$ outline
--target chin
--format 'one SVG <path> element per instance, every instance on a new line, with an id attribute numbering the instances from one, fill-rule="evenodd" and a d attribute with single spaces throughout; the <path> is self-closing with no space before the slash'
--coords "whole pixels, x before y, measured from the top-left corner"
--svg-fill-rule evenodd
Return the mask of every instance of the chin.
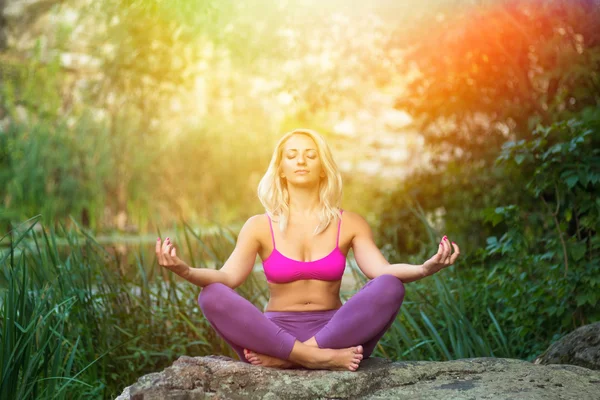
<path id="1" fill-rule="evenodd" d="M 318 186 L 319 182 L 314 180 L 297 179 L 289 183 L 293 183 L 294 186 L 304 187 L 317 186 Z"/>

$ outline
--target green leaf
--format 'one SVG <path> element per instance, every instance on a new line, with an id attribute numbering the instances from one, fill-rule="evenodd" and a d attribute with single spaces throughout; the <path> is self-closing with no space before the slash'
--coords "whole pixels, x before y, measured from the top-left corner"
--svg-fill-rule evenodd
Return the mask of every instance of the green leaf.
<path id="1" fill-rule="evenodd" d="M 574 243 L 569 246 L 569 251 L 574 260 L 577 261 L 581 260 L 585 255 L 586 251 L 586 246 L 585 242 L 577 242 L 579 243 Z"/>
<path id="2" fill-rule="evenodd" d="M 586 292 L 582 292 L 582 293 L 577 294 L 576 298 L 577 306 L 580 306 L 586 303 L 588 299 L 588 295 Z"/>
<path id="3" fill-rule="evenodd" d="M 566 180 L 567 185 L 569 188 L 570 189 L 574 187 L 577 183 L 579 181 L 579 177 L 576 175 L 570 175 Z"/>
<path id="4" fill-rule="evenodd" d="M 525 160 L 526 156 L 523 154 L 518 154 L 513 158 L 515 158 L 515 162 L 519 165 Z"/>

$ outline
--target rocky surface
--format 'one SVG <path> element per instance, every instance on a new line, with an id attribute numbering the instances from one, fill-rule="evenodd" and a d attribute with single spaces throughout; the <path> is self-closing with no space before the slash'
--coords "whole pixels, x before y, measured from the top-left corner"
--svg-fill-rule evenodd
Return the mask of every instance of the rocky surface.
<path id="1" fill-rule="evenodd" d="M 145 375 L 134 384 L 126 388 L 117 399 L 147 400 L 164 399 L 190 400 L 195 399 L 414 399 L 572 399 L 583 400 L 600 398 L 600 372 L 573 365 L 538 365 L 517 359 L 478 358 L 439 362 L 418 361 L 394 362 L 379 358 L 364 360 L 357 371 L 285 370 L 255 366 L 222 356 L 190 357 L 182 356 L 170 367 L 161 372 Z"/>
<path id="2" fill-rule="evenodd" d="M 568 334 L 553 344 L 541 355 L 535 361 L 536 364 L 567 364 L 576 365 L 595 370 L 600 370 L 600 322 L 581 327 Z"/>

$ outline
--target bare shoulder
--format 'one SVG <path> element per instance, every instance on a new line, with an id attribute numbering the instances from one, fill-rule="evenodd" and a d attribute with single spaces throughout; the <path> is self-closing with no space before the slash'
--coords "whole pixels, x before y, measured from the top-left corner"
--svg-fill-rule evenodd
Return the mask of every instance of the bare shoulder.
<path id="1" fill-rule="evenodd" d="M 246 231 L 248 235 L 262 247 L 262 245 L 265 239 L 265 235 L 270 235 L 269 226 L 269 222 L 268 217 L 265 213 L 254 215 L 248 218 L 243 227 L 242 230 Z"/>
<path id="2" fill-rule="evenodd" d="M 342 216 L 343 223 L 345 227 L 346 232 L 351 232 L 353 238 L 358 235 L 362 235 L 367 234 L 367 235 L 372 231 L 366 219 L 360 214 L 356 212 L 350 211 L 344 209 Z"/>
<path id="3" fill-rule="evenodd" d="M 268 218 L 266 214 L 257 214 L 248 218 L 244 225 L 242 229 L 246 230 L 251 232 L 253 237 L 259 238 L 261 234 L 265 227 L 268 229 Z"/>
<path id="4" fill-rule="evenodd" d="M 263 214 L 257 214 L 252 216 L 248 218 L 247 223 L 251 224 L 253 227 L 257 227 L 263 225 L 268 222 L 268 218 L 266 214 L 262 213 Z"/>

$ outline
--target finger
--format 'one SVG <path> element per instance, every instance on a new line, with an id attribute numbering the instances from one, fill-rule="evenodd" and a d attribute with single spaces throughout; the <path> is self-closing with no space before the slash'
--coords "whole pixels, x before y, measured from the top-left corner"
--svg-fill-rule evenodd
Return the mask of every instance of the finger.
<path id="1" fill-rule="evenodd" d="M 163 253 L 164 259 L 168 262 L 166 263 L 171 263 L 172 261 L 170 254 L 171 249 L 172 245 L 170 244 L 169 243 L 166 247 L 165 251 Z"/>
<path id="2" fill-rule="evenodd" d="M 440 243 L 438 247 L 438 252 L 431 257 L 430 260 L 436 263 L 440 262 L 443 258 L 443 245 Z"/>
<path id="3" fill-rule="evenodd" d="M 460 250 L 457 244 L 453 242 L 452 241 L 452 245 L 454 249 L 454 252 L 451 258 L 451 264 L 453 264 L 460 254 Z"/>
<path id="4" fill-rule="evenodd" d="M 445 248 L 444 247 L 443 241 L 441 241 L 438 248 L 438 252 L 437 254 L 441 257 L 443 256 Z"/>
<path id="5" fill-rule="evenodd" d="M 164 251 L 165 252 L 167 247 L 170 242 L 170 239 L 167 237 L 164 242 L 162 247 L 161 251 L 164 255 Z"/>
<path id="6" fill-rule="evenodd" d="M 170 253 L 171 257 L 175 258 L 176 256 L 176 251 L 175 247 L 173 247 Z"/>
<path id="7" fill-rule="evenodd" d="M 445 260 L 446 265 L 451 265 L 451 259 L 452 255 L 451 250 L 452 248 L 449 239 L 446 238 L 447 243 L 449 251 L 448 252 L 447 257 Z"/>
<path id="8" fill-rule="evenodd" d="M 450 253 L 450 247 L 447 239 L 447 235 L 442 238 L 442 243 L 444 248 L 443 253 L 442 260 L 445 261 L 449 255 Z"/>
<path id="9" fill-rule="evenodd" d="M 165 253 L 166 252 L 168 256 L 170 253 L 169 246 L 174 246 L 171 240 L 167 237 L 164 244 L 163 249 L 163 253 Z"/>
<path id="10" fill-rule="evenodd" d="M 160 266 L 163 262 L 162 252 L 161 248 L 162 248 L 161 244 L 161 240 L 162 239 L 158 238 L 156 244 L 156 254 L 158 262 L 158 263 Z"/>
<path id="11" fill-rule="evenodd" d="M 450 262 L 451 257 L 452 253 L 452 248 L 450 242 L 450 241 L 446 235 L 444 241 L 445 242 L 446 250 L 446 257 L 444 260 L 446 264 L 449 264 Z"/>

